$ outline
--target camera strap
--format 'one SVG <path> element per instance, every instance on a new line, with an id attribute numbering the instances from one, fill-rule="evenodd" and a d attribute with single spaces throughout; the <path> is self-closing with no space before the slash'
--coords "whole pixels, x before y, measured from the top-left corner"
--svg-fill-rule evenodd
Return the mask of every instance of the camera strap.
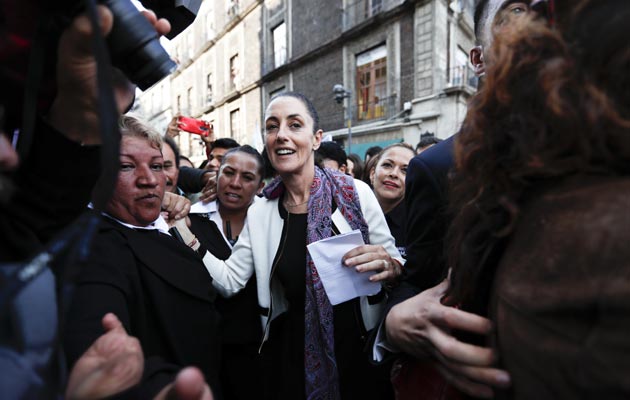
<path id="1" fill-rule="evenodd" d="M 95 0 L 85 0 L 87 13 L 95 33 L 92 37 L 94 53 L 97 64 L 98 109 L 99 115 L 99 126 L 102 138 L 101 157 L 101 175 L 99 184 L 94 192 L 93 201 L 94 209 L 98 212 L 102 211 L 109 200 L 114 190 L 118 174 L 120 132 L 118 126 L 119 116 L 114 95 L 111 70 L 112 66 L 105 40 L 100 33 L 101 32 Z"/>
<path id="2" fill-rule="evenodd" d="M 33 41 L 29 59 L 27 77 L 25 83 L 24 95 L 22 113 L 22 122 L 17 145 L 17 151 L 21 160 L 25 160 L 30 150 L 33 139 L 37 108 L 39 91 L 43 77 L 46 54 L 46 49 L 52 46 L 56 48 L 50 38 L 55 35 L 50 35 L 49 28 L 50 18 L 40 18 L 37 28 L 35 38 Z"/>

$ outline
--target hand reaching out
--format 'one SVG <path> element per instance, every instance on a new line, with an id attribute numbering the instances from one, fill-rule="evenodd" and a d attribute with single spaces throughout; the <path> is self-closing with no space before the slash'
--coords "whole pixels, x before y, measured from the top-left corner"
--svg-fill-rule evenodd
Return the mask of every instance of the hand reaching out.
<path id="1" fill-rule="evenodd" d="M 217 172 L 207 171 L 209 172 L 204 173 L 202 177 L 204 185 L 201 193 L 200 200 L 205 203 L 215 200 L 217 196 Z"/>
<path id="2" fill-rule="evenodd" d="M 121 323 L 114 314 L 108 313 L 103 317 L 102 324 L 106 332 L 96 340 L 78 360 L 71 371 L 68 385 L 66 389 L 66 398 L 83 400 L 104 398 L 123 391 L 138 383 L 142 376 L 144 365 L 144 357 L 139 341 L 134 337 L 128 335 Z"/>
<path id="3" fill-rule="evenodd" d="M 212 393 L 201 372 L 196 367 L 187 367 L 179 372 L 174 382 L 163 389 L 160 392 L 153 400 L 213 400 Z"/>
<path id="4" fill-rule="evenodd" d="M 458 340 L 450 333 L 452 329 L 484 335 L 490 334 L 492 327 L 491 322 L 486 318 L 451 307 L 443 305 L 441 301 L 448 287 L 448 281 L 446 280 L 440 284 L 417 295 L 393 307 L 387 315 L 385 322 L 387 341 L 402 351 L 417 358 L 431 358 L 438 369 L 448 382 L 463 392 L 476 397 L 489 398 L 493 396 L 492 387 L 504 388 L 510 386 L 510 378 L 507 372 L 493 367 L 498 357 L 493 349 L 471 345 Z"/>

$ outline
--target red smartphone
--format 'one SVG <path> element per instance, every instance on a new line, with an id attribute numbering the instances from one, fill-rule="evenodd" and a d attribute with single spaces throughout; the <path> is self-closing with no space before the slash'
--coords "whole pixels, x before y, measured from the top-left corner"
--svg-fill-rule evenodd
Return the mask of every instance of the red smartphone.
<path id="1" fill-rule="evenodd" d="M 179 129 L 195 134 L 203 136 L 208 136 L 213 128 L 211 124 L 206 121 L 183 116 L 179 116 L 177 120 L 177 125 Z"/>

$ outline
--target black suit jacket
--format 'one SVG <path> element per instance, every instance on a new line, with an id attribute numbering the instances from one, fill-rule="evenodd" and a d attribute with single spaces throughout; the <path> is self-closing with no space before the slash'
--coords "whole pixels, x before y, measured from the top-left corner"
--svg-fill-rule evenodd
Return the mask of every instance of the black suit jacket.
<path id="1" fill-rule="evenodd" d="M 82 354 L 103 332 L 101 320 L 106 313 L 113 312 L 118 316 L 128 333 L 139 339 L 145 356 L 145 368 L 141 384 L 127 395 L 132 398 L 152 398 L 167 384 L 173 381 L 178 371 L 185 366 L 194 365 L 201 369 L 216 396 L 219 391 L 218 371 L 220 358 L 219 319 L 213 303 L 216 293 L 212 286 L 211 279 L 200 258 L 195 252 L 172 238 L 155 230 L 133 230 L 104 217 L 93 248 L 88 266 L 83 270 L 78 282 L 69 314 L 65 339 L 65 348 L 70 364 L 74 363 Z"/>
<path id="2" fill-rule="evenodd" d="M 389 296 L 386 313 L 395 305 L 421 292 L 438 284 L 446 275 L 444 251 L 444 238 L 448 227 L 447 200 L 448 174 L 454 163 L 453 153 L 455 136 L 451 137 L 431 147 L 413 158 L 409 164 L 406 179 L 405 203 L 407 211 L 406 237 L 407 243 L 407 257 L 404 269 L 404 280 Z"/>

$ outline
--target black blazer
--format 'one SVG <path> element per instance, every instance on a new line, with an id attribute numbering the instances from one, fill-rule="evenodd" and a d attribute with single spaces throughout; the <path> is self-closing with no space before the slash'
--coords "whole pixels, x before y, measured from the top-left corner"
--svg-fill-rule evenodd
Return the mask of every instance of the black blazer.
<path id="1" fill-rule="evenodd" d="M 448 227 L 447 202 L 448 174 L 454 163 L 454 135 L 447 139 L 431 147 L 413 158 L 409 164 L 406 179 L 405 203 L 407 212 L 406 238 L 407 250 L 403 281 L 389 296 L 386 313 L 395 305 L 421 292 L 438 284 L 446 275 L 444 251 L 444 239 Z"/>
<path id="2" fill-rule="evenodd" d="M 71 366 L 82 354 L 103 332 L 100 321 L 107 312 L 115 312 L 129 334 L 138 338 L 144 351 L 145 367 L 141 384 L 126 395 L 132 398 L 152 398 L 167 384 L 173 381 L 178 371 L 185 366 L 194 365 L 202 370 L 216 397 L 219 391 L 218 373 L 220 357 L 219 318 L 213 303 L 216 293 L 212 285 L 212 281 L 199 256 L 192 250 L 170 237 L 155 230 L 136 230 L 126 227 L 104 216 L 100 229 L 96 236 L 88 267 L 83 270 L 77 284 L 68 318 L 65 339 L 65 350 Z"/>

